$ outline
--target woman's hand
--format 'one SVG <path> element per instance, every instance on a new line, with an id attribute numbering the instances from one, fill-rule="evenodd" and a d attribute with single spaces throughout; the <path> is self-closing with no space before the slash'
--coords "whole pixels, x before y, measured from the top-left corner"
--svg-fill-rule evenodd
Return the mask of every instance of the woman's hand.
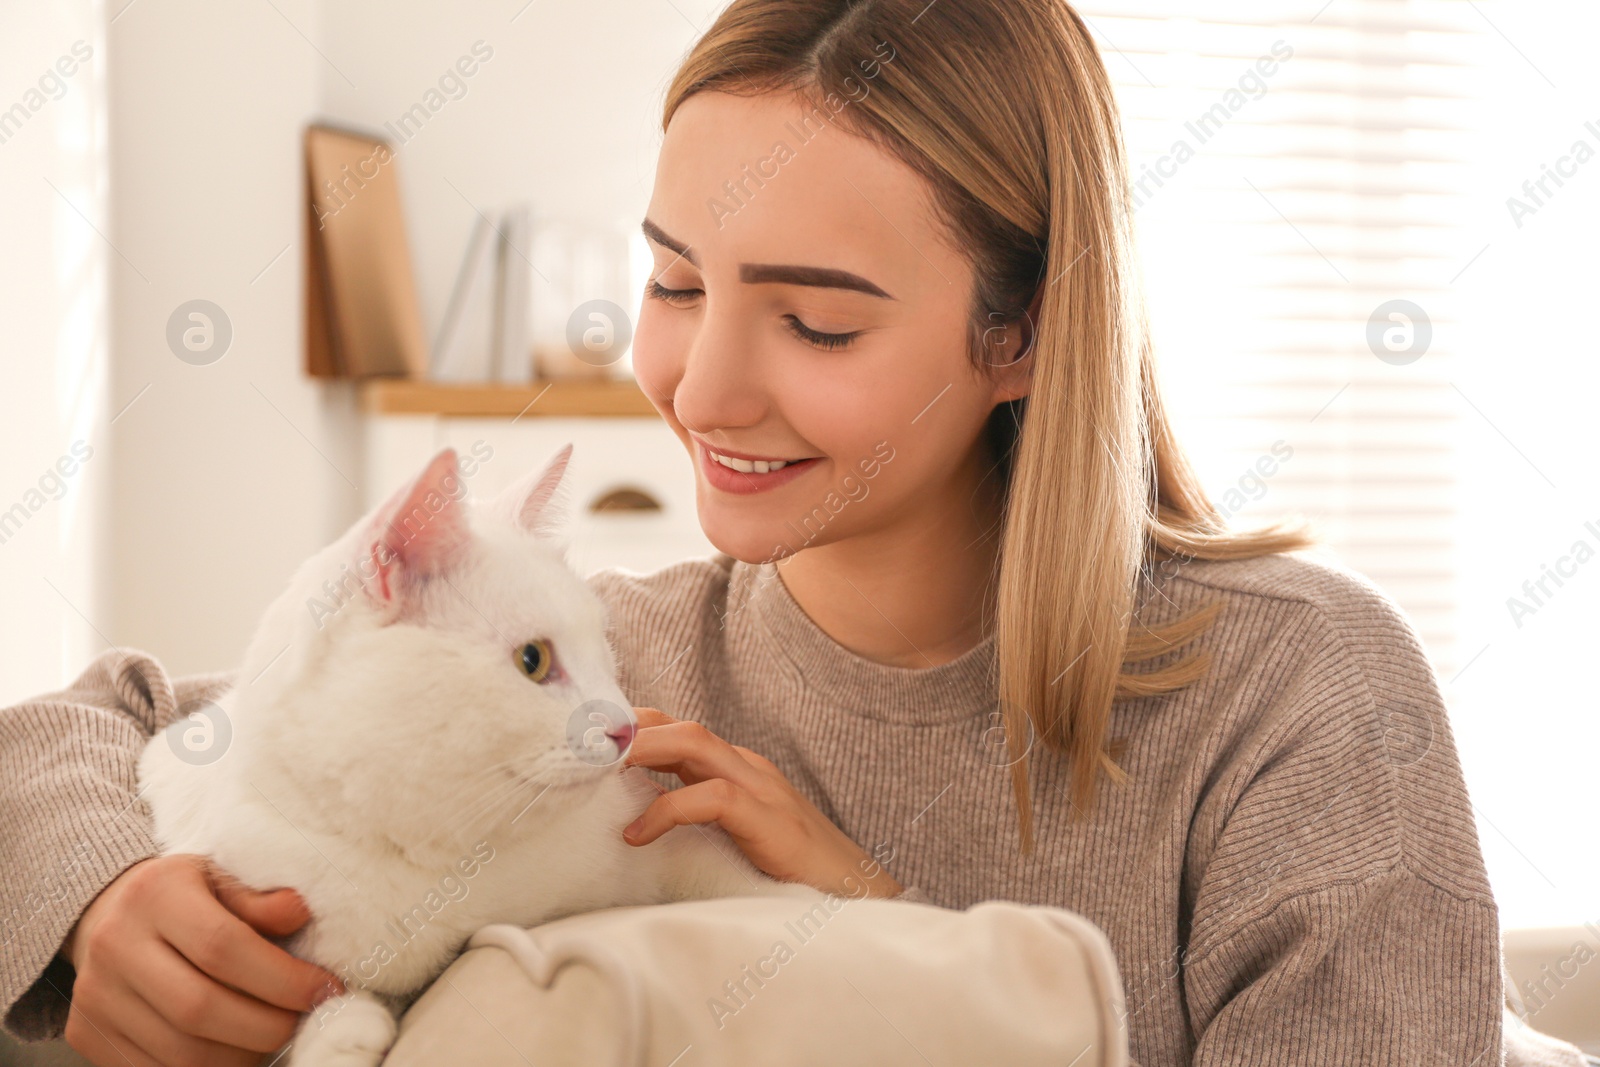
<path id="1" fill-rule="evenodd" d="M 261 935 L 288 936 L 311 918 L 300 895 L 291 889 L 258 892 L 244 888 L 196 855 L 179 854 L 147 859 L 129 867 L 93 900 L 70 932 L 62 950 L 77 971 L 65 1033 L 67 1043 L 100 1067 L 154 1067 L 173 1064 L 255 1065 L 292 1038 L 303 1012 L 342 988 L 335 976 L 280 949 Z"/>
<path id="2" fill-rule="evenodd" d="M 893 897 L 904 890 L 874 857 L 860 848 L 793 787 L 772 762 L 744 747 L 730 744 L 696 721 L 678 720 L 654 708 L 635 708 L 639 727 L 624 762 L 675 774 L 686 786 L 662 793 L 624 833 L 624 840 L 634 845 L 648 844 L 675 826 L 717 822 L 758 868 L 776 879 L 805 883 L 821 890 L 847 896 Z"/>

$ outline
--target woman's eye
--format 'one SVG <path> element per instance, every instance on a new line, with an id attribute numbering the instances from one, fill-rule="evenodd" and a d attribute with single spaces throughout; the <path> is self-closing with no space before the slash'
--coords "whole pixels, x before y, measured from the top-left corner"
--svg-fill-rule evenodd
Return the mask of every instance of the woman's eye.
<path id="1" fill-rule="evenodd" d="M 653 299 L 661 300 L 668 303 L 682 303 L 691 300 L 702 291 L 698 289 L 670 289 L 663 286 L 655 279 L 650 279 L 646 286 L 647 295 Z"/>
<path id="2" fill-rule="evenodd" d="M 517 662 L 524 673 L 535 683 L 543 683 L 555 677 L 553 649 L 549 641 L 537 639 L 521 646 L 517 653 Z"/>
<path id="3" fill-rule="evenodd" d="M 844 347 L 852 342 L 862 332 L 830 333 L 812 330 L 792 314 L 784 316 L 784 320 L 791 333 L 804 342 L 819 348 L 831 350 Z M 696 288 L 686 289 L 671 289 L 661 285 L 656 279 L 650 279 L 646 285 L 646 296 L 650 298 L 677 305 L 687 304 L 702 294 L 702 290 Z"/>
<path id="4" fill-rule="evenodd" d="M 795 315 L 787 315 L 784 320 L 792 333 L 801 340 L 824 349 L 837 349 L 849 345 L 862 331 L 842 333 L 826 333 L 813 330 L 806 326 Z"/>

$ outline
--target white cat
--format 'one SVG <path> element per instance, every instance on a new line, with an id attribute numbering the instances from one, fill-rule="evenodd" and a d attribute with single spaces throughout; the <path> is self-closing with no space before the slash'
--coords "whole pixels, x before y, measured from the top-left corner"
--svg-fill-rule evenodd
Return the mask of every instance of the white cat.
<path id="1" fill-rule="evenodd" d="M 152 739 L 139 760 L 139 780 L 154 810 L 155 835 L 164 853 L 201 853 L 251 887 L 293 886 L 305 899 L 314 919 L 285 943 L 288 950 L 339 975 L 349 991 L 306 1016 L 292 1044 L 291 1067 L 377 1065 L 394 1039 L 397 1017 L 482 925 L 503 922 L 527 926 L 592 909 L 723 896 L 777 894 L 821 898 L 815 889 L 766 877 L 715 825 L 677 827 L 646 847 L 625 844 L 620 833 L 659 793 L 644 772 L 621 763 L 635 728 L 629 703 L 617 685 L 602 603 L 564 563 L 553 505 L 571 450 L 569 444 L 544 469 L 484 505 L 467 502 L 454 451 L 440 452 L 417 479 L 303 566 L 267 611 L 228 693 Z"/>

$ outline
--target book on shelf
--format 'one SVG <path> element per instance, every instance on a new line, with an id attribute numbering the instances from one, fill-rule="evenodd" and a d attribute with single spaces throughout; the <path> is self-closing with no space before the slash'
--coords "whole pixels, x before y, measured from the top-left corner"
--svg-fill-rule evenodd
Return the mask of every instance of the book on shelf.
<path id="1" fill-rule="evenodd" d="M 359 378 L 378 376 L 422 377 L 426 368 L 426 350 L 392 147 L 381 138 L 322 124 L 308 125 L 303 136 L 305 175 L 305 369 L 312 377 Z"/>
<path id="2" fill-rule="evenodd" d="M 524 205 L 517 205 L 500 214 L 497 222 L 480 213 L 475 220 L 433 345 L 428 377 L 437 381 L 464 383 L 494 382 L 524 384 L 533 380 L 529 322 L 532 274 L 528 253 L 532 230 L 531 211 Z"/>

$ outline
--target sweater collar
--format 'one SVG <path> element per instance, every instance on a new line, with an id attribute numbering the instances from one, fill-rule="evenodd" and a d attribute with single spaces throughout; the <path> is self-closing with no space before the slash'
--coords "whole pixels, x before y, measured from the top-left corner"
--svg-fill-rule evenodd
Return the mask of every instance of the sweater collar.
<path id="1" fill-rule="evenodd" d="M 901 667 L 866 659 L 836 642 L 807 615 L 785 585 L 774 562 L 755 564 L 731 560 L 728 610 L 748 612 L 753 623 L 802 686 L 825 695 L 842 711 L 867 719 L 906 724 L 929 724 L 961 721 L 992 712 L 996 704 L 995 639 L 993 634 L 955 659 L 929 668 Z"/>

